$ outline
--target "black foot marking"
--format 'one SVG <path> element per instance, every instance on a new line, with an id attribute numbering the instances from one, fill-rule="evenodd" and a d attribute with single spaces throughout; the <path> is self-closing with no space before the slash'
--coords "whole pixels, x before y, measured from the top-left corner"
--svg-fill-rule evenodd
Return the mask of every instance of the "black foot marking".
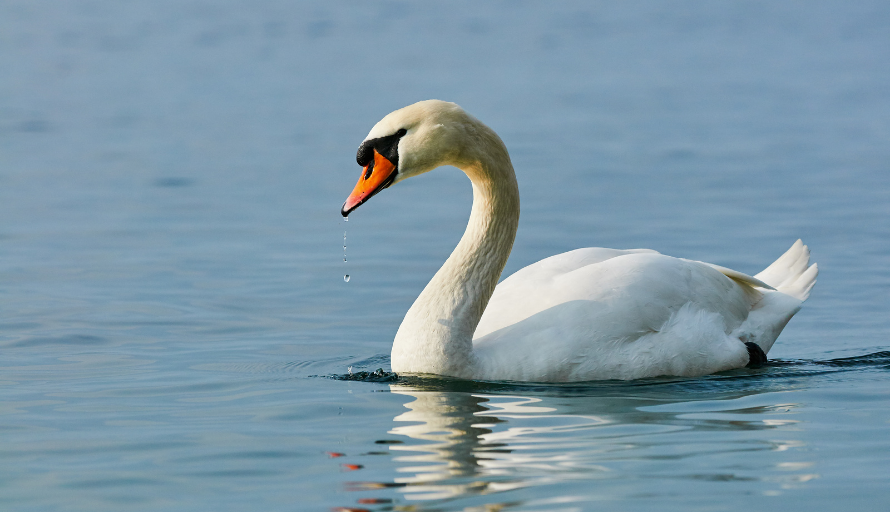
<path id="1" fill-rule="evenodd" d="M 767 362 L 767 356 L 759 346 L 752 342 L 744 342 L 749 354 L 749 362 L 745 367 L 752 368 L 758 368 Z"/>

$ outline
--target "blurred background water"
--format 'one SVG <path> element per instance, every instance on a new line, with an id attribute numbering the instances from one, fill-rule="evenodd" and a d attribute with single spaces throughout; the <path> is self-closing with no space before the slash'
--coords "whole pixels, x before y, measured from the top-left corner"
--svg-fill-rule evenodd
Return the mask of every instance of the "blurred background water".
<path id="1" fill-rule="evenodd" d="M 0 504 L 4 510 L 727 510 L 876 510 L 890 501 L 890 341 L 890 163 L 890 5 L 885 2 L 532 2 L 20 1 L 0 3 Z M 409 379 L 373 382 L 325 378 L 388 366 L 390 343 L 403 314 L 458 241 L 469 213 L 471 189 L 463 174 L 450 168 L 392 187 L 343 222 L 338 210 L 359 174 L 354 151 L 375 122 L 396 108 L 430 97 L 455 101 L 498 131 L 511 151 L 523 200 L 522 224 L 505 275 L 549 255 L 583 246 L 646 247 L 755 274 L 801 237 L 822 269 L 812 296 L 770 353 L 772 366 L 698 379 L 546 386 Z"/>

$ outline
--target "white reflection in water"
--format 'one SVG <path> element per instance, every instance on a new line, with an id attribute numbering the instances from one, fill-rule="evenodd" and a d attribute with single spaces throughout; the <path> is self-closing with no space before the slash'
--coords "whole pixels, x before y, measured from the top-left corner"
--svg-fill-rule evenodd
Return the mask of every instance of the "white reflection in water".
<path id="1" fill-rule="evenodd" d="M 415 423 L 396 427 L 390 433 L 428 442 L 422 445 L 393 445 L 390 450 L 417 453 L 413 455 L 402 455 L 396 459 L 401 465 L 398 471 L 413 475 L 395 479 L 395 483 L 406 484 L 405 492 L 412 499 L 437 499 L 472 493 L 490 493 L 545 483 L 550 477 L 524 478 L 520 480 L 502 481 L 491 477 L 513 477 L 524 472 L 531 474 L 554 471 L 565 472 L 567 468 L 581 469 L 581 461 L 570 451 L 554 451 L 555 445 L 564 444 L 564 437 L 547 437 L 602 424 L 606 421 L 596 416 L 556 414 L 556 408 L 540 406 L 542 399 L 526 397 L 481 395 L 417 390 L 393 385 L 392 392 L 414 397 L 414 401 L 404 405 L 410 410 L 394 418 L 395 422 Z M 505 425 L 508 420 L 523 420 L 522 424 L 495 431 L 495 427 Z M 474 479 L 465 482 L 462 478 L 485 475 L 485 481 Z M 548 453 L 534 453 L 547 444 Z M 588 470 L 605 470 L 601 467 L 587 467 Z"/>
<path id="2" fill-rule="evenodd" d="M 799 439 L 803 425 L 787 416 L 795 413 L 796 404 L 744 406 L 750 398 L 743 393 L 694 401 L 618 396 L 536 397 L 427 390 L 401 385 L 391 385 L 391 392 L 414 398 L 404 406 L 409 410 L 393 418 L 396 425 L 389 433 L 422 442 L 418 444 L 392 444 L 389 449 L 399 454 L 394 460 L 399 474 L 390 484 L 376 484 L 399 488 L 408 500 L 438 500 L 543 486 L 581 479 L 626 482 L 630 474 L 647 479 L 646 491 L 655 495 L 676 492 L 677 480 L 756 486 L 758 494 L 776 495 L 819 477 L 811 461 L 801 459 L 806 444 Z M 586 500 L 619 498 L 627 486 L 592 485 Z M 688 474 L 690 463 L 678 464 L 678 460 L 696 458 L 697 473 Z M 740 441 L 739 431 L 751 431 L 755 434 Z"/>

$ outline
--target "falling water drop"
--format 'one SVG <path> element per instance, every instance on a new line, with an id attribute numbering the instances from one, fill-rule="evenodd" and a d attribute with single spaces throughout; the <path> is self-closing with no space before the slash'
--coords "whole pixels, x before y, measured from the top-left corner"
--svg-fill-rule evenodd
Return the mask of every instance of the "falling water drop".
<path id="1" fill-rule="evenodd" d="M 346 245 L 346 237 L 347 233 L 345 229 L 344 228 L 343 243 L 343 259 L 344 265 L 347 264 Z M 350 274 L 345 274 L 344 277 L 344 282 L 349 282 L 350 278 Z M 348 218 L 344 218 L 345 221 L 348 221 Z"/>

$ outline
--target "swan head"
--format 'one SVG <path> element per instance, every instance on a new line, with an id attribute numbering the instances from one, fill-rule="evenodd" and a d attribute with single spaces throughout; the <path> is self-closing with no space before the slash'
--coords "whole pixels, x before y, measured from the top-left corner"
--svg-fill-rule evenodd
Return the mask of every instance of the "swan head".
<path id="1" fill-rule="evenodd" d="M 344 217 L 382 190 L 407 178 L 422 174 L 442 165 L 458 164 L 461 145 L 461 135 L 465 135 L 468 127 L 480 124 L 456 104 L 438 100 L 425 100 L 390 113 L 375 125 L 358 148 L 356 160 L 362 168 L 362 173 L 353 191 L 342 206 L 341 213 Z"/>

